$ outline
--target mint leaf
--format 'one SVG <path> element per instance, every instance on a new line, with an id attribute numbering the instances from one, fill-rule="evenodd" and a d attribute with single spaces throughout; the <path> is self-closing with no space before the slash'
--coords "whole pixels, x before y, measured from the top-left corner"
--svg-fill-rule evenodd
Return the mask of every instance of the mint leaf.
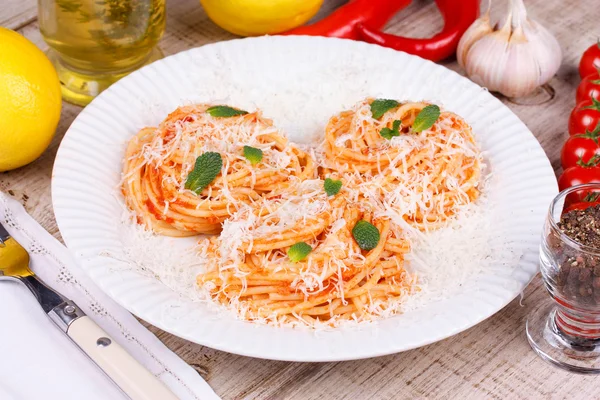
<path id="1" fill-rule="evenodd" d="M 252 165 L 255 165 L 262 161 L 263 157 L 263 153 L 261 149 L 256 148 L 249 146 L 244 146 L 243 150 L 244 156 L 245 158 L 249 160 Z"/>
<path id="2" fill-rule="evenodd" d="M 236 109 L 228 106 L 220 105 L 210 107 L 206 110 L 211 116 L 216 117 L 230 117 L 248 114 L 248 112 L 243 110 Z"/>
<path id="3" fill-rule="evenodd" d="M 324 189 L 328 196 L 333 196 L 337 194 L 340 190 L 342 186 L 342 181 L 340 180 L 335 180 L 328 178 L 326 178 L 324 182 Z"/>
<path id="4" fill-rule="evenodd" d="M 428 105 L 421 110 L 415 119 L 412 127 L 413 131 L 417 132 L 421 132 L 426 129 L 429 129 L 438 119 L 440 115 L 440 108 L 436 105 Z"/>
<path id="5" fill-rule="evenodd" d="M 369 222 L 364 220 L 359 220 L 356 224 L 352 230 L 352 234 L 355 240 L 359 246 L 362 250 L 370 250 L 374 249 L 378 245 L 380 238 L 380 234 L 377 228 Z"/>
<path id="6" fill-rule="evenodd" d="M 293 262 L 298 262 L 304 260 L 312 250 L 311 246 L 304 242 L 298 242 L 290 247 L 287 252 L 289 259 Z"/>
<path id="7" fill-rule="evenodd" d="M 394 100 L 386 99 L 375 99 L 370 105 L 371 112 L 374 119 L 378 119 L 382 117 L 386 112 L 393 108 L 397 107 L 400 103 Z"/>
<path id="8" fill-rule="evenodd" d="M 380 133 L 381 136 L 390 141 L 392 137 L 399 136 L 400 134 L 399 129 L 401 124 L 401 120 L 395 120 L 393 123 L 393 128 L 391 129 L 386 127 L 381 130 Z"/>
<path id="9" fill-rule="evenodd" d="M 185 184 L 185 188 L 195 192 L 196 194 L 200 194 L 210 183 L 212 183 L 217 176 L 221 171 L 223 164 L 222 158 L 220 154 L 215 152 L 208 152 L 201 155 L 196 159 L 194 168 L 187 177 Z"/>

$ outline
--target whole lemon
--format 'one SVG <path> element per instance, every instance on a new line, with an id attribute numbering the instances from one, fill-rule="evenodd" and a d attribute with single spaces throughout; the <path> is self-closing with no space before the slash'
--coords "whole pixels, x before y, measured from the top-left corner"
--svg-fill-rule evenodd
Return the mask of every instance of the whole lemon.
<path id="1" fill-rule="evenodd" d="M 11 30 L 0 27 L 0 172 L 17 168 L 27 164 L 39 157 L 48 146 L 55 132 L 60 117 L 61 105 L 61 89 L 59 79 L 53 66 L 45 54 L 32 43 L 21 35 Z"/>
<path id="2" fill-rule="evenodd" d="M 302 25 L 312 18 L 318 11 L 324 0 L 200 0 L 209 18 L 222 28 L 232 33 L 243 36 L 254 36 L 279 33 Z"/>

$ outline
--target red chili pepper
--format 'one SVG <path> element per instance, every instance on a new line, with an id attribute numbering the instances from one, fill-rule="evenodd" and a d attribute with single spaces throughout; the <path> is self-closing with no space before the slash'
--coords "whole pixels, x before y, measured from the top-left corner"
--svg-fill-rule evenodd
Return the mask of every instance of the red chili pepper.
<path id="1" fill-rule="evenodd" d="M 360 36 L 355 28 L 359 24 L 363 23 L 375 29 L 380 29 L 400 10 L 404 8 L 410 4 L 412 0 L 350 0 L 347 4 L 337 9 L 327 17 L 313 24 L 299 27 L 283 33 L 283 35 L 297 35 L 326 36 L 359 40 Z"/>
<path id="2" fill-rule="evenodd" d="M 466 30 L 477 18 L 479 14 L 479 0 L 436 0 L 436 3 L 444 19 L 444 29 L 434 36 L 428 39 L 421 39 L 409 38 L 388 34 L 381 32 L 379 27 L 371 25 L 367 22 L 361 22 L 355 27 L 362 39 L 368 42 L 391 48 L 420 56 L 433 61 L 437 61 L 448 57 L 454 54 L 458 45 L 459 40 Z"/>

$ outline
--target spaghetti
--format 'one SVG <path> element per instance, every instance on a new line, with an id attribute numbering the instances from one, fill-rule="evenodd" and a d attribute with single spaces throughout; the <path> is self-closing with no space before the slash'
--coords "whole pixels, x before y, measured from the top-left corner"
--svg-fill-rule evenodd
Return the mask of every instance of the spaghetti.
<path id="1" fill-rule="evenodd" d="M 364 197 L 370 201 L 379 203 L 384 213 L 397 222 L 400 218 L 409 224 L 423 230 L 432 229 L 442 226 L 449 217 L 456 214 L 461 207 L 475 200 L 479 194 L 478 185 L 481 173 L 481 156 L 474 139 L 471 128 L 460 116 L 449 112 L 442 112 L 437 120 L 430 128 L 415 133 L 413 125 L 417 116 L 428 103 L 403 103 L 388 111 L 379 119 L 373 119 L 370 105 L 374 99 L 368 99 L 359 103 L 351 110 L 343 112 L 331 118 L 326 128 L 324 148 L 325 158 L 323 174 L 335 172 L 343 176 L 347 184 L 356 186 Z M 394 121 L 400 121 L 399 135 L 387 140 L 380 134 L 383 128 L 393 128 Z"/>
<path id="2" fill-rule="evenodd" d="M 374 117 L 369 98 L 350 109 L 332 117 L 327 124 L 323 146 L 310 149 L 318 161 L 287 141 L 268 120 L 257 113 L 219 117 L 210 116 L 205 105 L 180 107 L 156 128 L 143 128 L 130 142 L 126 154 L 122 187 L 128 206 L 135 211 L 139 221 L 158 233 L 173 236 L 213 233 L 220 235 L 200 240 L 201 259 L 206 269 L 195 279 L 210 299 L 234 310 L 240 318 L 280 325 L 336 326 L 349 321 L 362 322 L 400 312 L 406 296 L 418 290 L 417 275 L 406 270 L 404 260 L 411 247 L 411 234 L 441 227 L 479 196 L 481 157 L 469 125 L 457 115 L 449 112 L 436 113 L 430 124 L 416 122 L 426 103 L 397 103 L 386 99 L 386 111 Z M 198 194 L 184 187 L 197 158 L 208 152 L 217 152 L 224 159 L 220 174 Z M 245 159 L 245 145 L 260 153 L 260 160 Z M 299 245 L 306 254 L 292 257 L 292 248 Z M 360 237 L 355 231 L 359 225 L 369 227 Z M 332 178 L 329 189 L 325 188 L 324 178 Z"/>
<path id="3" fill-rule="evenodd" d="M 174 111 L 157 128 L 144 128 L 130 141 L 126 151 L 123 173 L 122 190 L 127 204 L 136 214 L 139 222 L 149 227 L 157 233 L 170 236 L 188 236 L 201 233 L 216 234 L 221 230 L 221 224 L 242 205 L 257 201 L 265 194 L 282 191 L 296 180 L 300 181 L 314 177 L 315 165 L 308 155 L 296 147 L 287 143 L 287 139 L 273 126 L 272 121 L 263 117 L 257 112 L 227 117 L 214 117 L 207 113 L 208 105 L 199 104 L 181 107 Z M 186 178 L 194 167 L 195 160 L 202 154 L 209 151 L 219 153 L 223 159 L 223 166 L 218 177 L 199 194 L 185 188 Z M 243 146 L 251 146 L 262 151 L 262 161 L 255 165 L 244 157 Z"/>
<path id="4" fill-rule="evenodd" d="M 391 315 L 399 311 L 402 297 L 412 291 L 414 279 L 403 267 L 403 256 L 409 249 L 408 243 L 392 230 L 389 218 L 374 218 L 373 211 L 365 204 L 348 201 L 348 192 L 343 191 L 330 198 L 323 192 L 323 180 L 308 180 L 274 199 L 264 198 L 259 207 L 245 207 L 226 221 L 221 236 L 205 241 L 208 264 L 206 273 L 197 276 L 198 284 L 208 290 L 213 299 L 236 310 L 241 318 L 278 324 L 303 322 L 311 326 L 319 322 L 329 325 L 335 325 L 344 320 L 365 321 L 377 316 Z M 352 235 L 352 229 L 360 219 L 370 222 L 379 230 L 381 237 L 376 247 L 369 251 L 361 250 Z M 313 249 L 303 261 L 293 263 L 286 253 L 291 246 L 304 240 Z"/>

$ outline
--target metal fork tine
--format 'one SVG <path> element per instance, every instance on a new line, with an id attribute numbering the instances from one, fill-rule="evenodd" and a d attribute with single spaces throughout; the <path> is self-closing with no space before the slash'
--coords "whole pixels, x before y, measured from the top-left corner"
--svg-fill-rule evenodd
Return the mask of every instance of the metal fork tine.
<path id="1" fill-rule="evenodd" d="M 0 248 L 4 247 L 7 252 L 16 251 L 25 253 L 13 260 L 13 265 L 0 265 L 0 276 L 3 280 L 8 277 L 12 277 L 17 279 L 25 285 L 34 295 L 46 313 L 49 313 L 53 308 L 68 300 L 60 294 L 49 287 L 29 269 L 29 255 L 25 249 L 9 235 L 0 222 Z M 12 238 L 12 248 L 6 248 L 6 242 Z M 8 271 L 8 275 L 5 273 Z"/>

